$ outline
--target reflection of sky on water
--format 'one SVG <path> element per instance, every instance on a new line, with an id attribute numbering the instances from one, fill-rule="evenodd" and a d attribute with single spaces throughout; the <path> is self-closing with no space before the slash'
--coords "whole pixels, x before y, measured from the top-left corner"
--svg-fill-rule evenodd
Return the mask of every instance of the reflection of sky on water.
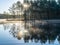
<path id="1" fill-rule="evenodd" d="M 18 43 L 22 42 L 20 43 L 24 42 L 22 40 L 18 40 L 14 38 L 13 37 L 13 36 L 9 34 L 9 30 L 7 30 L 5 31 L 2 24 L 1 26 L 0 24 L 0 43 Z"/>
<path id="2" fill-rule="evenodd" d="M 19 43 L 24 43 L 24 40 L 23 39 L 18 40 L 20 37 L 18 38 L 18 37 L 14 37 L 14 35 L 19 33 L 15 33 L 13 34 L 14 31 L 17 30 L 16 32 L 22 31 L 21 30 L 23 30 L 23 33 L 24 33 L 23 36 L 24 37 L 24 35 L 26 36 L 27 35 L 29 36 L 29 33 L 26 34 L 27 31 L 24 32 L 24 30 L 26 30 L 26 29 L 24 29 L 24 26 L 21 26 L 24 24 L 21 25 L 20 23 L 16 23 L 16 24 L 2 24 L 0 25 L 0 44 L 5 43 L 6 44 L 6 43 L 10 43 L 11 44 L 11 43 L 16 43 L 17 44 L 18 43 L 19 44 Z M 43 41 L 43 38 L 45 39 L 44 37 L 47 36 L 47 35 L 46 36 L 44 32 L 42 34 L 39 35 L 43 36 L 43 38 L 42 37 L 40 37 L 41 39 L 39 39 L 38 43 L 37 42 L 35 42 L 35 40 L 33 40 L 33 42 L 30 39 L 28 39 L 29 40 L 29 43 L 26 43 L 21 45 L 26 45 L 26 44 L 30 44 L 31 45 L 34 44 L 35 45 L 41 44 L 41 45 L 44 44 L 44 45 L 59 45 L 59 43 L 58 40 L 56 38 L 58 38 L 58 37 L 56 37 L 56 38 L 54 37 L 52 38 L 52 41 L 49 43 L 49 41 L 47 37 L 47 40 L 44 41 L 47 41 L 45 43 L 41 43 L 41 41 Z M 53 33 L 51 33 L 52 34 L 52 36 L 57 36 L 58 33 L 58 34 L 60 29 L 57 28 L 57 29 L 54 29 L 54 27 L 52 28 L 49 27 L 50 29 L 49 30 L 50 32 L 52 31 Z M 43 31 L 46 30 L 45 32 L 46 32 L 46 34 L 49 34 L 49 33 L 47 33 L 48 31 L 46 30 L 47 28 L 44 29 Z M 56 31 L 53 32 L 52 30 L 53 30 L 53 29 L 55 30 L 57 30 L 58 33 L 56 33 Z M 54 35 L 54 32 L 56 33 L 56 35 Z M 37 28 L 35 28 L 35 27 L 33 28 L 34 29 L 34 28 L 37 29 Z M 35 37 L 32 38 L 35 39 Z M 55 38 L 54 40 L 53 38 Z M 12 29 L 15 28 L 15 29 Z M 51 35 L 48 35 L 51 36 Z M 14 30 L 12 31 L 12 30 Z M 19 35 L 20 35 L 21 33 Z M 34 34 L 33 35 L 34 36 Z M 44 34 L 42 35 L 42 34 Z M 20 24 L 20 25 L 19 24 Z M 20 27 L 20 28 L 19 28 Z M 18 28 L 18 29 L 17 29 Z M 42 29 L 42 28 L 41 28 Z M 34 33 L 34 32 L 33 33 Z M 25 34 L 26 34 L 26 35 Z M 38 38 L 37 38 L 38 39 Z M 54 43 L 53 43 L 54 42 Z"/>

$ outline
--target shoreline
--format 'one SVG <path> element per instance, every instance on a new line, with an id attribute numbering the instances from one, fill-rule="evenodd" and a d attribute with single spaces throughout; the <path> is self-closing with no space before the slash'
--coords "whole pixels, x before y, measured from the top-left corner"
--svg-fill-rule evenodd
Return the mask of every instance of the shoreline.
<path id="1" fill-rule="evenodd" d="M 16 19 L 8 19 L 10 20 L 4 19 L 0 19 L 0 24 L 9 23 L 17 23 L 24 22 L 24 20 Z M 60 20 L 35 20 L 34 22 L 42 23 L 46 22 L 44 23 L 48 22 L 46 23 L 52 23 L 53 24 L 58 23 L 56 24 L 60 23 Z M 32 21 L 31 22 L 32 24 L 33 20 L 29 20 L 28 22 Z"/>
<path id="2" fill-rule="evenodd" d="M 18 20 L 10 20 L 4 19 L 0 19 L 0 24 L 9 23 L 16 23 L 25 22 L 21 20 L 20 21 Z"/>

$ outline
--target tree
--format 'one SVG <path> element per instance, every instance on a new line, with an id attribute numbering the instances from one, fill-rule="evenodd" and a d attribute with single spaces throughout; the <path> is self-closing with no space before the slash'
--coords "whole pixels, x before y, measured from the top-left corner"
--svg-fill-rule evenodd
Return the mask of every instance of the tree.
<path id="1" fill-rule="evenodd" d="M 6 17 L 8 21 L 8 19 L 10 14 L 8 12 L 4 11 L 3 13 Z"/>
<path id="2" fill-rule="evenodd" d="M 23 10 L 23 7 L 20 1 L 15 2 L 17 3 L 12 4 L 12 7 L 9 8 L 9 13 L 10 11 L 11 15 L 13 15 L 14 19 L 16 17 L 14 15 L 22 15 L 23 13 L 22 14 Z"/>
<path id="3" fill-rule="evenodd" d="M 54 0 L 47 0 L 49 1 L 45 0 L 41 0 L 39 1 L 31 1 L 30 3 L 31 5 L 29 9 L 27 9 L 31 11 L 29 11 L 30 13 L 30 19 L 34 19 L 38 20 L 43 19 L 58 19 L 56 18 L 60 17 L 59 15 L 60 15 L 59 11 L 60 13 L 60 8 L 59 4 L 56 4 L 58 3 Z M 29 14 L 28 13 L 28 15 L 29 15 Z M 58 16 L 57 17 L 57 15 L 58 15 Z"/>

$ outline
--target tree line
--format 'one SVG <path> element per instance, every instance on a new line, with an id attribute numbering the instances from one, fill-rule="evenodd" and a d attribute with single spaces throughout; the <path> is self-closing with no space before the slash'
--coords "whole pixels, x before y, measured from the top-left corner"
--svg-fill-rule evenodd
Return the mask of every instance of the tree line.
<path id="1" fill-rule="evenodd" d="M 52 1 L 48 0 L 50 1 L 44 0 L 42 1 L 38 1 L 32 2 L 31 0 L 30 4 L 31 2 L 31 5 L 29 9 L 31 13 L 30 12 L 30 17 L 32 20 L 32 18 L 40 20 L 41 19 L 60 19 L 60 2 Z"/>
<path id="2" fill-rule="evenodd" d="M 60 19 L 60 2 L 58 1 L 57 3 L 55 0 L 53 1 L 52 1 L 48 0 L 50 1 L 45 0 L 41 1 L 30 1 L 30 3 L 28 2 L 27 4 L 31 4 L 29 8 L 26 10 L 24 10 L 23 3 L 22 5 L 20 1 L 17 1 L 16 3 L 12 4 L 12 6 L 8 8 L 10 9 L 8 9 L 11 15 L 22 15 L 22 17 L 27 18 L 24 20 L 28 19 L 32 20 L 31 19 L 41 20 L 48 19 L 46 20 L 51 19 Z M 14 16 L 13 16 L 14 18 L 16 17 Z"/>

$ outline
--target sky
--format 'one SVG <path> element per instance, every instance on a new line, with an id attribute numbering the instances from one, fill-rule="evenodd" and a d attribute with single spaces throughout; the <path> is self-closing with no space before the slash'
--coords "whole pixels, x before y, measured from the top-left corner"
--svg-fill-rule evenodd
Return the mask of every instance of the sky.
<path id="1" fill-rule="evenodd" d="M 23 0 L 0 0 L 0 13 L 3 13 L 4 11 L 8 12 L 9 7 L 11 7 L 13 3 L 19 1 L 23 2 Z"/>

